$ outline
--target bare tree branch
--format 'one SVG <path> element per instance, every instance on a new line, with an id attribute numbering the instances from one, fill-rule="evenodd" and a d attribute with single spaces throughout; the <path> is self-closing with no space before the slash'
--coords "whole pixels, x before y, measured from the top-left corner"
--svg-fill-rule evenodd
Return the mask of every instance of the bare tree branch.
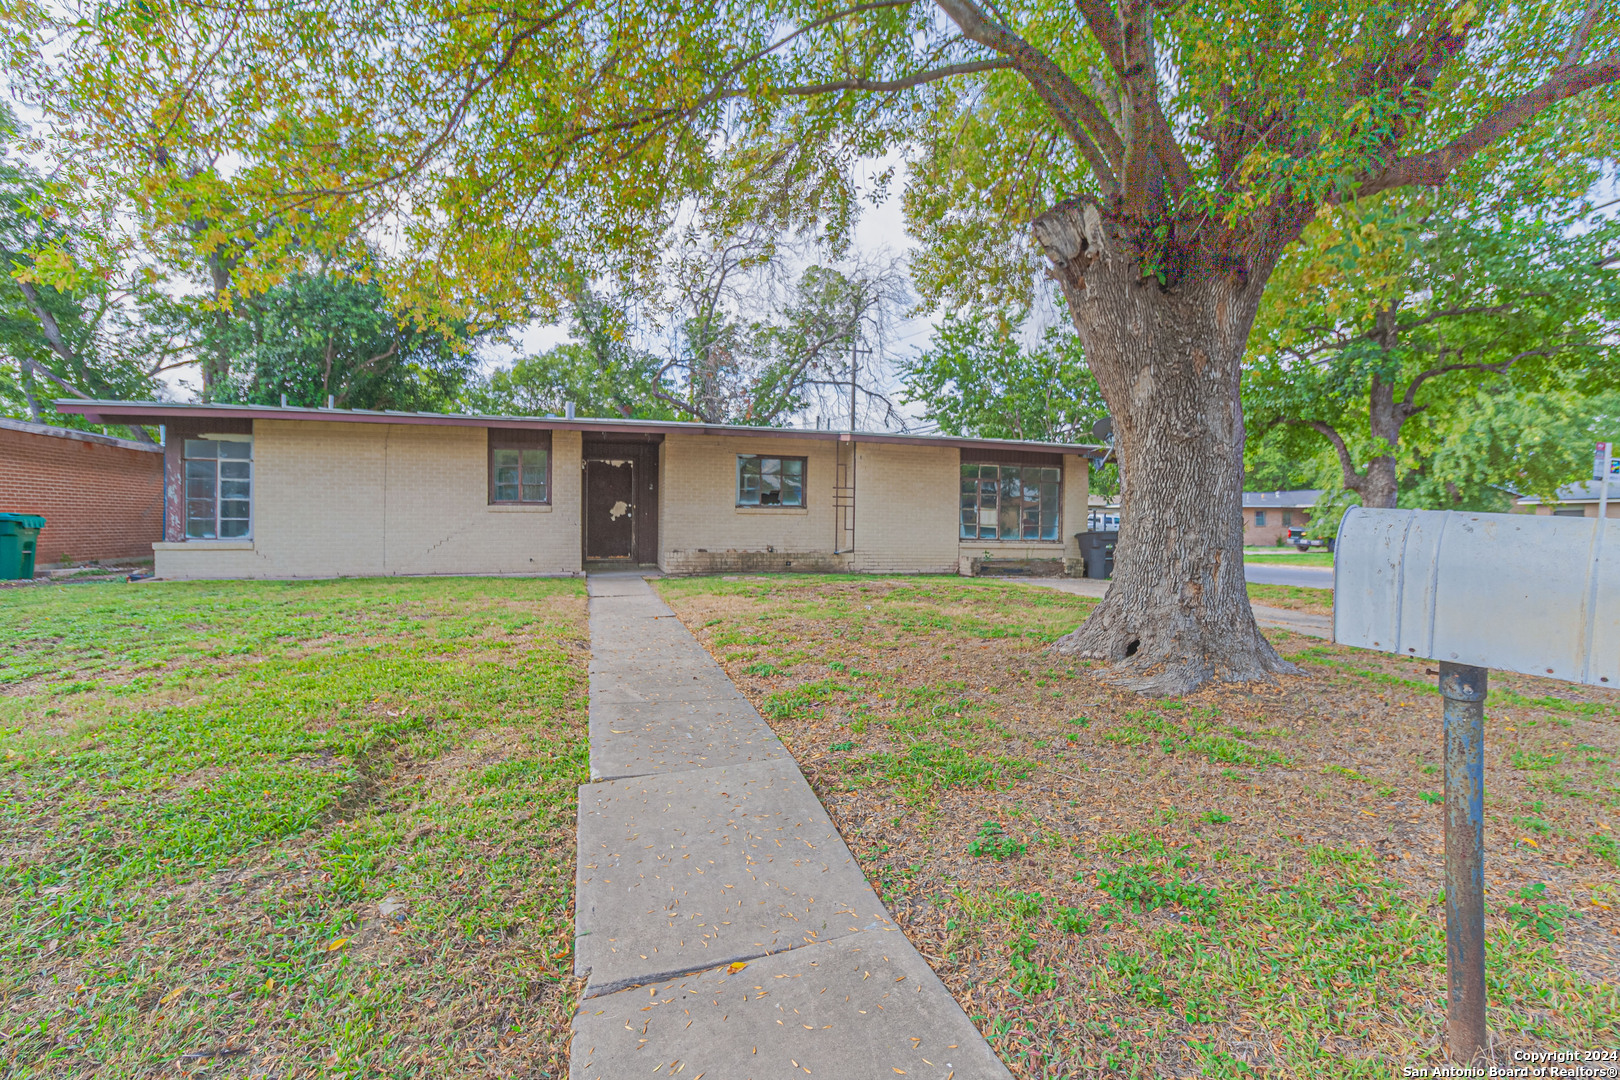
<path id="1" fill-rule="evenodd" d="M 1338 456 L 1341 466 L 1345 488 L 1359 493 L 1362 489 L 1364 478 L 1356 472 L 1353 458 L 1343 437 L 1329 424 L 1319 421 L 1306 421 L 1289 419 L 1283 422 L 1291 425 L 1306 427 L 1325 436 L 1333 446 Z"/>
<path id="2" fill-rule="evenodd" d="M 858 78 L 798 86 L 771 88 L 763 92 L 789 96 L 807 96 L 838 91 L 855 90 L 885 93 L 902 91 L 958 75 L 1014 68 L 1012 60 L 986 60 L 948 65 L 889 80 L 878 80 Z M 724 92 L 721 96 L 731 98 L 754 95 L 760 91 L 735 89 Z"/>
<path id="3" fill-rule="evenodd" d="M 1060 66 L 1006 26 L 993 20 L 969 0 L 935 0 L 936 4 L 956 23 L 966 37 L 1011 59 L 1015 68 L 1027 79 L 1068 131 L 1105 190 L 1114 191 L 1119 184 L 1118 167 L 1124 163 L 1125 146 L 1096 101 L 1086 94 Z"/>
<path id="4" fill-rule="evenodd" d="M 1356 198 L 1403 186 L 1441 186 L 1462 163 L 1496 140 L 1555 104 L 1596 87 L 1620 81 L 1620 53 L 1614 53 L 1589 65 L 1557 68 L 1538 86 L 1514 98 L 1443 147 L 1415 156 L 1397 159 L 1380 174 L 1365 181 L 1356 191 Z"/>
<path id="5" fill-rule="evenodd" d="M 1597 20 L 1599 12 L 1603 4 L 1603 0 L 1590 0 L 1581 21 L 1572 35 L 1560 62 L 1560 69 L 1571 68 L 1578 64 L 1589 40 L 1591 32 Z"/>
<path id="6" fill-rule="evenodd" d="M 1406 410 L 1412 410 L 1409 415 L 1415 415 L 1414 405 L 1416 393 L 1423 383 L 1438 376 L 1458 371 L 1473 370 L 1505 374 L 1517 361 L 1534 356 L 1551 355 L 1569 348 L 1593 348 L 1593 343 L 1583 341 L 1543 347 L 1523 351 L 1508 359 L 1497 363 L 1471 362 L 1449 364 L 1429 369 L 1414 376 L 1403 396 L 1402 407 Z"/>

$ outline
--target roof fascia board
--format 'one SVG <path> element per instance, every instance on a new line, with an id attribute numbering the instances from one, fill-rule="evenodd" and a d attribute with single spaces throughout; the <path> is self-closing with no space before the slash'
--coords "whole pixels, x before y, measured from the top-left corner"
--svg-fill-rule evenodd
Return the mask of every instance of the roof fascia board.
<path id="1" fill-rule="evenodd" d="M 417 413 L 268 406 L 99 401 L 72 399 L 53 402 L 60 413 L 78 413 L 94 423 L 147 423 L 184 418 L 207 419 L 249 419 L 442 426 L 503 427 L 600 433 L 677 434 L 779 438 L 973 448 L 1022 448 L 1074 455 L 1086 455 L 1106 450 L 1102 446 L 972 438 L 703 424 L 674 421 L 643 421 L 596 418 L 555 418 Z"/>

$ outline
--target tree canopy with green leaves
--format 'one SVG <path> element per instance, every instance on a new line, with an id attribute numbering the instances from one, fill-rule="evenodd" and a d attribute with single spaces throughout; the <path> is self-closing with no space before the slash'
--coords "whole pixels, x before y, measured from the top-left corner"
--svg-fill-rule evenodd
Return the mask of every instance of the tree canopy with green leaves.
<path id="1" fill-rule="evenodd" d="M 1497 457 L 1499 484 L 1544 496 L 1572 480 L 1584 437 L 1561 453 L 1543 441 L 1551 430 L 1567 431 L 1586 398 L 1620 389 L 1620 221 L 1575 199 L 1476 198 L 1446 192 L 1382 198 L 1323 214 L 1284 259 L 1252 340 L 1243 393 L 1252 431 L 1263 436 L 1284 424 L 1283 442 L 1304 458 L 1321 445 L 1332 446 L 1339 467 L 1338 486 L 1355 493 L 1363 506 L 1393 507 L 1404 489 L 1439 507 L 1495 502 L 1479 488 L 1485 458 Z M 1509 460 L 1502 456 L 1501 435 L 1509 423 L 1525 432 L 1524 447 Z M 1477 448 L 1482 460 L 1467 466 L 1464 455 Z M 1577 191 L 1588 185 L 1578 170 Z"/>
<path id="2" fill-rule="evenodd" d="M 1020 343 L 1014 322 L 981 312 L 966 312 L 949 315 L 937 329 L 929 348 L 901 365 L 902 403 L 920 405 L 923 416 L 948 434 L 1052 442 L 1091 442 L 1091 427 L 1107 415 L 1107 407 L 1083 359 L 1078 339 L 1070 328 L 1051 327 L 1033 348 Z"/>
<path id="3" fill-rule="evenodd" d="M 1108 660 L 1119 684 L 1158 694 L 1290 670 L 1255 628 L 1241 568 L 1242 413 L 1238 386 L 1250 328 L 1277 260 L 1321 211 L 1399 189 L 1443 186 L 1459 169 L 1489 174 L 1495 149 L 1524 129 L 1559 128 L 1559 155 L 1574 160 L 1608 152 L 1619 60 L 1616 9 L 1600 0 L 1554 0 L 1531 7 L 1479 0 L 1416 3 L 1223 0 L 1167 5 L 1138 0 L 1032 0 L 989 6 L 970 0 L 724 0 L 706 4 L 553 0 L 517 10 L 455 0 L 406 5 L 387 0 L 239 8 L 157 2 L 113 11 L 7 0 L 19 33 L 53 38 L 28 79 L 31 96 L 106 189 L 131 192 L 150 233 L 230 255 L 240 289 L 270 280 L 309 221 L 320 221 L 332 247 L 372 229 L 389 231 L 401 258 L 390 286 L 401 298 L 473 323 L 555 303 L 563 273 L 634 275 L 661 251 L 682 205 L 706 191 L 726 190 L 733 214 L 845 238 L 863 197 L 860 163 L 891 152 L 909 158 L 906 217 L 923 250 L 915 265 L 924 300 L 945 305 L 1026 296 L 1042 261 L 1058 282 L 1113 420 L 1124 469 L 1124 522 L 1110 594 L 1058 649 Z"/>

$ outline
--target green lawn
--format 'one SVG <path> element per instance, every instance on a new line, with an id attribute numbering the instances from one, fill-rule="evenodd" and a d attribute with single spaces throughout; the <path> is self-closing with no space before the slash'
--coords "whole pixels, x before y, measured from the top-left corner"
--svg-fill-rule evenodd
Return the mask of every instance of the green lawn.
<path id="1" fill-rule="evenodd" d="M 342 1076 L 563 1075 L 575 985 L 571 971 L 575 788 L 588 777 L 584 700 L 587 650 L 583 590 L 579 582 L 467 579 L 292 583 L 97 584 L 0 591 L 0 1029 L 0 1074 L 23 1077 L 207 1075 Z"/>
<path id="2" fill-rule="evenodd" d="M 1303 553 L 1292 547 L 1245 547 L 1244 552 L 1244 559 L 1248 562 L 1272 563 L 1308 567 L 1333 567 L 1333 554 L 1319 548 L 1315 548 Z"/>

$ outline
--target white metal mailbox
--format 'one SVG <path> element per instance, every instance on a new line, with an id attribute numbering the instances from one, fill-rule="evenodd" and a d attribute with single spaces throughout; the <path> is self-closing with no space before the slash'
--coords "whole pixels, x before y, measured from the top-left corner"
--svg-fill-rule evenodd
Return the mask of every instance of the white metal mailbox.
<path id="1" fill-rule="evenodd" d="M 1351 508 L 1342 520 L 1335 548 L 1334 639 L 1346 645 L 1620 689 L 1620 520 L 1464 512 Z"/>

